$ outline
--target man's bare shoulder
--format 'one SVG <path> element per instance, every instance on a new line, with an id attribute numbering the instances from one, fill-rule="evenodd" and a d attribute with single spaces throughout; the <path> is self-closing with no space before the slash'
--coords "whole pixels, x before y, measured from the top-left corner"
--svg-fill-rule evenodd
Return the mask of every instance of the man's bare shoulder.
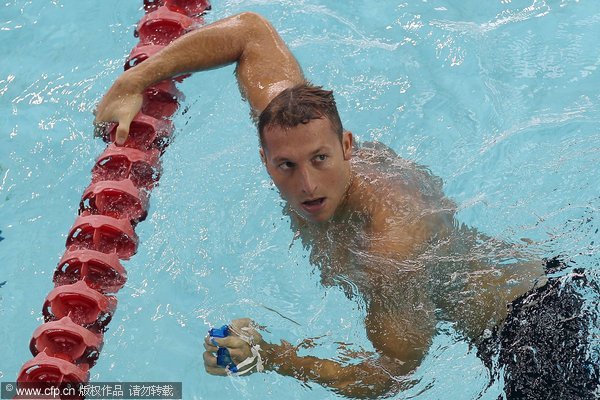
<path id="1" fill-rule="evenodd" d="M 425 242 L 435 235 L 449 228 L 455 208 L 454 203 L 444 196 L 442 180 L 434 175 L 426 168 L 416 163 L 398 156 L 392 149 L 380 143 L 365 143 L 355 151 L 353 166 L 357 182 L 351 208 L 364 210 L 368 215 L 369 225 L 368 230 L 377 239 L 374 243 L 392 252 L 412 253 L 416 246 Z"/>
<path id="2" fill-rule="evenodd" d="M 454 207 L 453 203 L 444 196 L 442 179 L 432 174 L 429 169 L 412 161 L 401 157 L 393 150 L 382 143 L 374 142 L 366 142 L 359 147 L 355 153 L 353 167 L 364 192 L 364 196 L 377 203 L 380 209 L 384 209 L 401 207 L 410 209 L 427 207 L 449 209 Z"/>

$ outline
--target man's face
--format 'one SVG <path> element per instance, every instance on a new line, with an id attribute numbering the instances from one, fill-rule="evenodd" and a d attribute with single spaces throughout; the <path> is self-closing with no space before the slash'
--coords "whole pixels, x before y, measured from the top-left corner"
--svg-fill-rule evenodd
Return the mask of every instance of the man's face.
<path id="1" fill-rule="evenodd" d="M 263 135 L 264 148 L 259 151 L 269 174 L 279 190 L 282 197 L 297 212 L 309 222 L 323 222 L 329 220 L 343 200 L 350 181 L 350 161 L 353 141 L 351 132 L 344 132 L 342 144 L 327 119 L 321 118 L 290 128 L 271 126 L 266 128 Z"/>

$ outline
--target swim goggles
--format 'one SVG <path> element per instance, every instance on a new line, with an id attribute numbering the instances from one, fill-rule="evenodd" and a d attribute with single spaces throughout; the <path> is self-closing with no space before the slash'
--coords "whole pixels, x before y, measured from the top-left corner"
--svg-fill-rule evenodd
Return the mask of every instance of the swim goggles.
<path id="1" fill-rule="evenodd" d="M 249 327 L 241 327 L 242 332 L 233 329 L 226 324 L 219 328 L 211 328 L 208 332 L 212 343 L 218 347 L 217 354 L 217 365 L 227 370 L 228 375 L 237 376 L 243 375 L 249 373 L 256 367 L 256 371 L 260 372 L 264 371 L 264 366 L 262 358 L 259 351 L 261 350 L 260 345 L 254 343 L 254 338 L 248 331 L 253 328 Z M 234 333 L 241 339 L 249 345 L 252 355 L 237 365 L 233 361 L 227 347 L 220 347 L 214 338 L 224 338 L 230 335 L 230 331 Z M 248 366 L 249 368 L 243 369 Z"/>

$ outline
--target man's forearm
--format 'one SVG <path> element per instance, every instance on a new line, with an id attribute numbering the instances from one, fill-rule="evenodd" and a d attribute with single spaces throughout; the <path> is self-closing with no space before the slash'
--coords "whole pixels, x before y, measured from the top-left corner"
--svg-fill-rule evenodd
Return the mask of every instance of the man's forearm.
<path id="1" fill-rule="evenodd" d="M 181 74 L 218 67 L 238 61 L 250 37 L 249 32 L 256 23 L 252 21 L 257 16 L 246 13 L 223 19 L 187 34 L 176 40 L 154 56 L 132 69 L 123 74 L 124 78 L 131 80 L 142 89 L 155 83 Z"/>
<path id="2" fill-rule="evenodd" d="M 302 75 L 299 67 L 283 41 L 269 22 L 258 14 L 247 12 L 223 19 L 198 29 L 181 37 L 144 62 L 127 71 L 118 79 L 117 84 L 125 86 L 133 91 L 140 93 L 146 88 L 156 83 L 182 74 L 212 69 L 237 62 L 237 72 L 241 87 L 254 110 L 260 111 L 266 105 L 262 95 L 255 92 L 276 82 L 288 80 L 296 84 Z M 264 64 L 270 62 L 270 67 L 277 66 L 269 70 Z"/>
<path id="3" fill-rule="evenodd" d="M 312 381 L 324 386 L 328 387 L 345 396 L 359 398 L 376 398 L 389 392 L 398 385 L 398 381 L 394 378 L 394 373 L 388 371 L 382 366 L 366 361 L 353 365 L 346 365 L 333 361 L 310 356 L 297 356 L 295 348 L 288 345 L 265 344 L 261 346 L 265 352 L 265 367 L 282 375 L 296 378 L 303 381 Z"/>

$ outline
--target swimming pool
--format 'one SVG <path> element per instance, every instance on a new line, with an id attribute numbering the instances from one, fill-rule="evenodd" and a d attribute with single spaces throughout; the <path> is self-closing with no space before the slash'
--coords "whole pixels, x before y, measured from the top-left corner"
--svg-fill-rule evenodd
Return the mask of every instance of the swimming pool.
<path id="1" fill-rule="evenodd" d="M 600 7 L 592 1 L 494 1 L 482 8 L 479 2 L 420 1 L 413 4 L 381 1 L 367 7 L 364 2 L 282 1 L 214 1 L 208 22 L 247 9 L 265 14 L 282 33 L 312 81 L 335 89 L 345 126 L 364 140 L 377 139 L 389 145 L 401 155 L 426 165 L 445 182 L 445 193 L 459 204 L 459 220 L 513 244 L 532 239 L 531 250 L 543 256 L 568 254 L 580 265 L 598 270 L 598 168 L 600 140 L 598 83 Z M 205 375 L 201 361 L 202 339 L 208 326 L 221 324 L 226 319 L 249 316 L 269 327 L 266 340 L 298 343 L 306 338 L 318 338 L 309 353 L 329 358 L 337 356 L 337 342 L 353 343 L 353 348 L 371 349 L 364 332 L 363 309 L 336 289 L 320 287 L 318 275 L 299 243 L 292 244 L 292 233 L 257 156 L 257 142 L 246 104 L 240 102 L 231 67 L 190 78 L 180 87 L 188 99 L 176 120 L 177 136 L 163 158 L 164 175 L 152 195 L 149 218 L 137 227 L 141 242 L 138 254 L 125 264 L 130 276 L 126 288 L 119 292 L 119 304 L 91 379 L 97 381 L 183 381 L 185 398 L 211 399 L 222 395 L 256 399 L 275 397 L 302 399 L 338 398 L 327 390 L 273 374 L 254 375 L 246 379 L 223 379 Z M 28 1 L 11 1 L 3 4 L 0 34 L 4 60 L 0 74 L 1 143 L 0 154 L 0 252 L 1 261 L 0 316 L 3 351 L 0 366 L 1 380 L 11 380 L 29 357 L 28 340 L 41 321 L 40 306 L 52 285 L 51 274 L 63 251 L 65 236 L 72 224 L 95 158 L 105 145 L 92 137 L 91 110 L 115 77 L 135 40 L 131 27 L 143 15 L 137 2 L 106 1 L 101 4 L 55 1 L 41 5 Z M 455 337 L 449 327 L 441 326 L 430 353 L 415 375 L 421 382 L 398 398 L 476 398 L 496 398 L 500 387 L 487 388 L 488 372 L 464 342 Z M 296 324 L 264 307 L 276 310 Z"/>

